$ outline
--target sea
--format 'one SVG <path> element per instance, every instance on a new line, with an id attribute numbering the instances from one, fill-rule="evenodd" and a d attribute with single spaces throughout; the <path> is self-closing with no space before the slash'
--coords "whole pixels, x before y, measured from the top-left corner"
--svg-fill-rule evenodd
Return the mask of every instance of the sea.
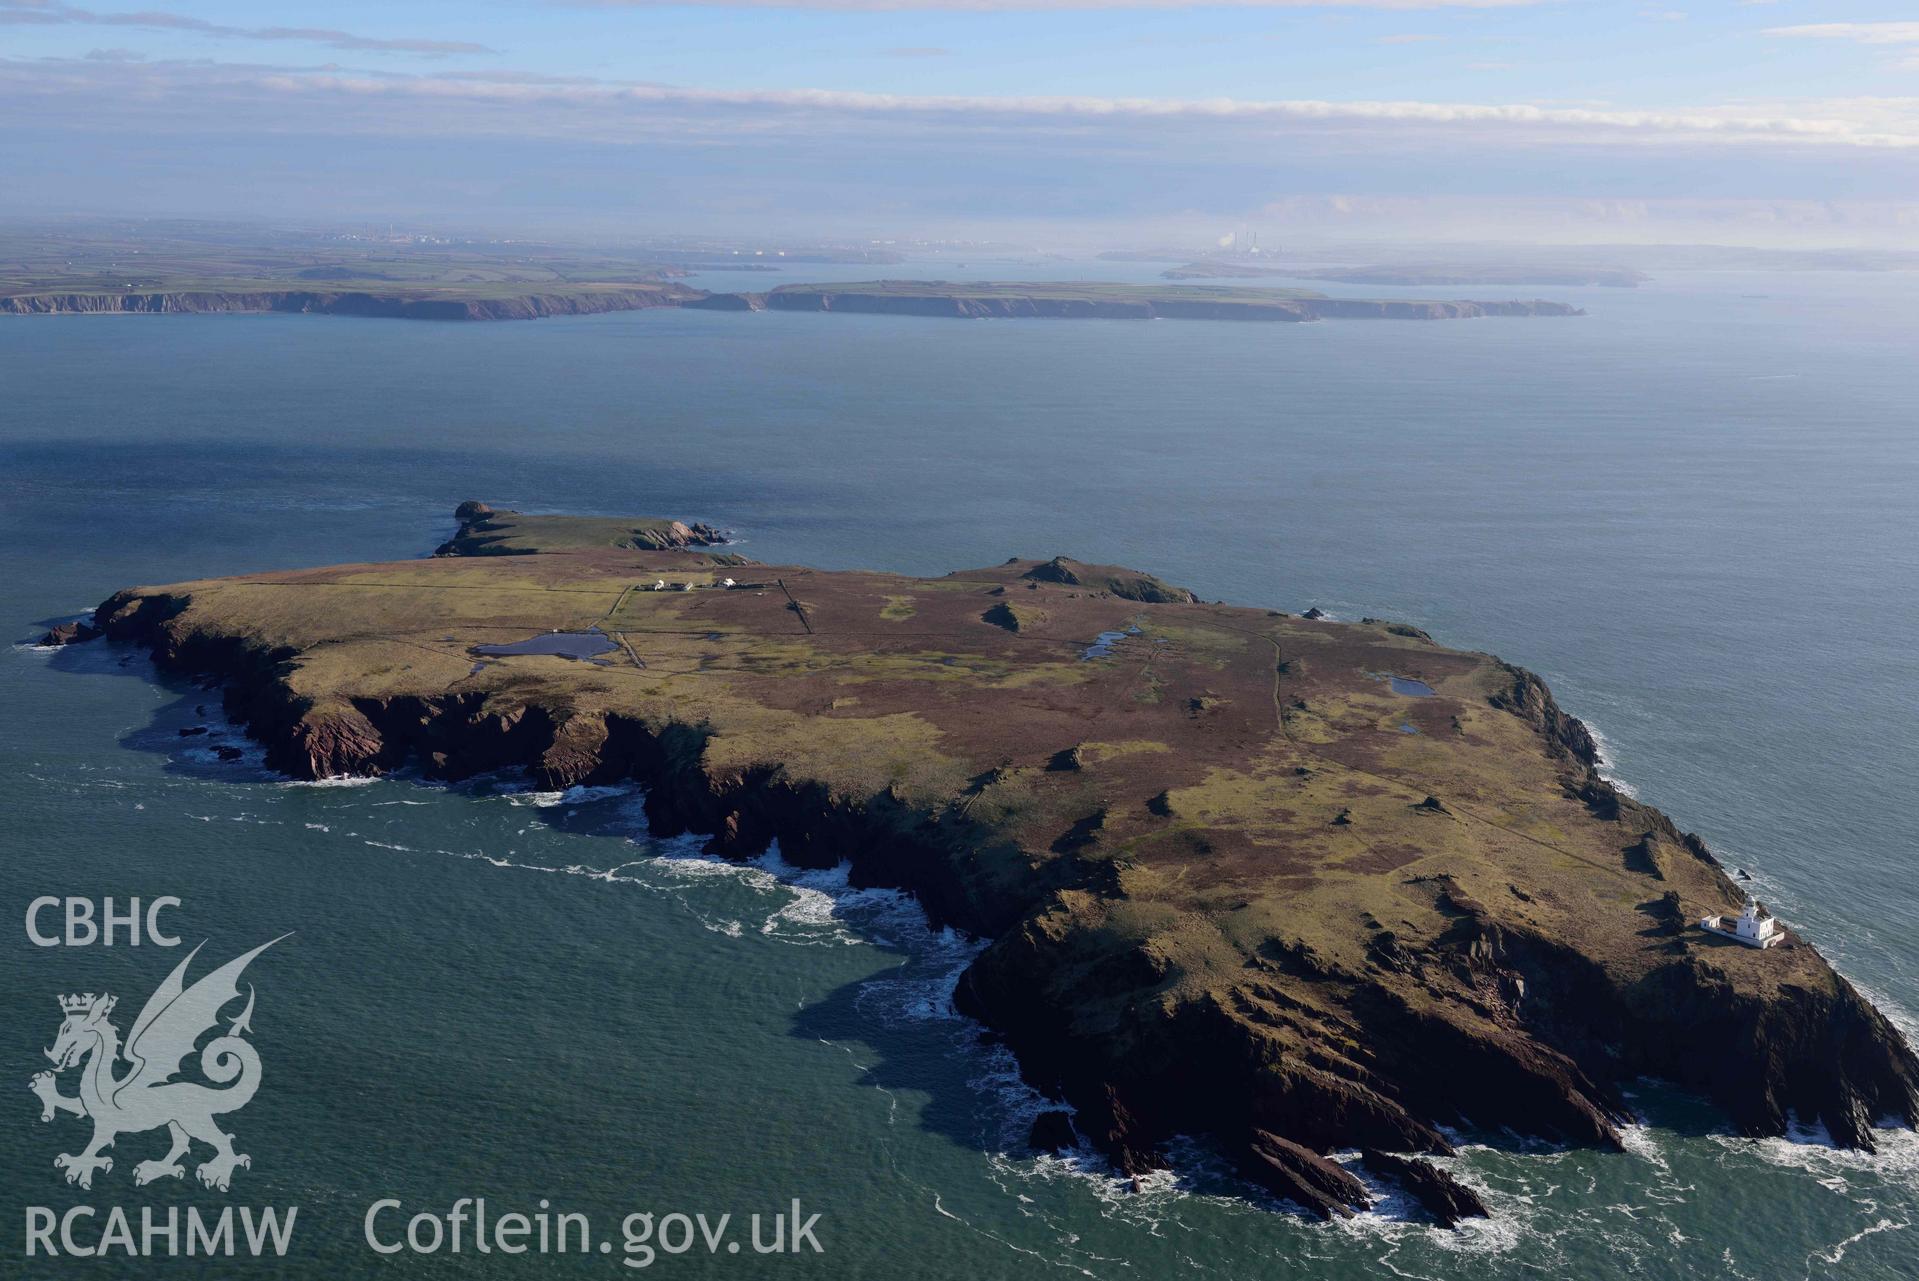
<path id="1" fill-rule="evenodd" d="M 0 320 L 0 635 L 23 643 L 126 585 L 429 553 L 467 497 L 531 511 L 672 516 L 730 527 L 750 557 L 927 574 L 1054 554 L 1134 566 L 1232 603 L 1400 620 L 1536 670 L 1601 737 L 1610 776 L 1694 831 L 1910 1035 L 1919 1035 L 1919 290 L 1900 274 L 1670 274 L 1638 289 L 1533 288 L 1589 309 L 1584 318 L 1291 324 L 997 320 L 658 311 L 484 325 L 270 315 L 29 317 Z M 207 691 L 104 642 L 64 650 L 0 647 L 0 1115 L 0 1275 L 252 1278 L 758 1276 L 878 1278 L 1912 1278 L 1919 1268 L 1919 1140 L 1888 1128 L 1875 1155 L 1837 1150 L 1815 1122 L 1757 1142 L 1672 1084 L 1637 1082 L 1626 1153 L 1569 1150 L 1468 1127 L 1448 1164 L 1493 1210 L 1457 1232 L 1436 1229 L 1387 1188 L 1372 1213 L 1321 1224 L 1244 1186 L 1198 1141 L 1174 1146 L 1171 1170 L 1133 1187 L 1089 1154 L 1034 1155 L 1024 1140 L 1041 1100 L 1004 1050 L 951 1007 L 954 980 L 983 942 L 928 928 L 912 900 L 766 859 L 736 866 L 646 834 L 638 793 L 612 786 L 542 794 L 516 779 L 293 782 L 269 772 Z M 222 1119 L 249 1160 L 224 1193 L 185 1175 L 135 1186 L 135 1166 L 164 1155 L 162 1131 L 121 1134 L 90 1190 L 67 1185 L 55 1164 L 87 1131 L 30 1094 L 71 993 L 115 993 L 120 1031 L 196 944 L 190 980 L 273 938 L 243 975 L 263 1077 L 254 1101 Z M 296 1209 L 284 1254 L 174 1257 L 139 1217 Z M 587 1248 L 477 1252 L 470 1205 L 457 1253 L 448 1226 L 465 1197 L 500 1216 L 587 1215 Z M 1159 264 L 946 261 L 885 268 L 898 277 L 1152 280 Z M 136 897 L 168 938 L 66 944 L 66 911 L 125 914 Z M 879 274 L 872 267 L 790 266 L 782 273 L 710 273 L 691 282 L 716 289 Z M 144 1258 L 105 1231 L 119 1207 Z"/>

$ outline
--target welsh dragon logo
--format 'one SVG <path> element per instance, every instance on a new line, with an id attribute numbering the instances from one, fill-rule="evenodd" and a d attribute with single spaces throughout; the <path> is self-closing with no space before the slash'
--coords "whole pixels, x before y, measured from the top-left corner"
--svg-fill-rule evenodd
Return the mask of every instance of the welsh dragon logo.
<path id="1" fill-rule="evenodd" d="M 185 1176 L 183 1161 L 195 1140 L 212 1148 L 215 1154 L 196 1168 L 197 1179 L 207 1187 L 228 1190 L 235 1168 L 250 1167 L 251 1158 L 234 1150 L 234 1135 L 224 1132 L 215 1119 L 244 1107 L 256 1093 L 262 1072 L 258 1053 L 247 1040 L 255 1000 L 249 984 L 243 1011 L 199 1051 L 200 1073 L 214 1085 L 175 1079 L 205 1032 L 217 1029 L 222 1009 L 240 996 L 238 981 L 249 962 L 279 940 L 274 938 L 186 986 L 183 977 L 200 948 L 196 946 L 149 998 L 134 1022 L 124 1047 L 110 1018 L 118 998 L 89 993 L 60 997 L 63 1020 L 53 1047 L 44 1052 L 56 1067 L 33 1076 L 29 1088 L 41 1099 L 43 1123 L 63 1112 L 93 1120 L 93 1139 L 80 1154 L 60 1154 L 53 1161 L 68 1183 L 91 1189 L 94 1172 L 111 1172 L 114 1162 L 102 1154 L 120 1135 L 166 1127 L 171 1147 L 161 1159 L 140 1161 L 134 1168 L 135 1184 Z M 59 1094 L 57 1074 L 81 1067 L 78 1096 Z"/>

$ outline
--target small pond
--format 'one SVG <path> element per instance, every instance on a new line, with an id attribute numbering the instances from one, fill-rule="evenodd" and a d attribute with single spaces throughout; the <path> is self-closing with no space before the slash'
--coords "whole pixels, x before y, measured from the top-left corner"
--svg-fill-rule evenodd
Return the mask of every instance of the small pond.
<path id="1" fill-rule="evenodd" d="M 589 659 L 616 648 L 616 643 L 597 628 L 582 632 L 553 631 L 537 634 L 524 640 L 507 644 L 484 644 L 471 647 L 471 652 L 485 656 L 550 655 L 574 659 Z"/>
<path id="2" fill-rule="evenodd" d="M 1140 634 L 1142 629 L 1136 624 L 1123 630 L 1101 632 L 1093 643 L 1086 648 L 1080 656 L 1082 661 L 1110 656 L 1116 643 L 1126 637 Z"/>

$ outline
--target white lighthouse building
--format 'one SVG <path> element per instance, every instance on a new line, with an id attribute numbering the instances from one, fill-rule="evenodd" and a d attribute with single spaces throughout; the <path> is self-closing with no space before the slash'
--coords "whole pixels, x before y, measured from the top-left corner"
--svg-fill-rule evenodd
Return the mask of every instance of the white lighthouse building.
<path id="1" fill-rule="evenodd" d="M 1743 911 L 1736 919 L 1719 914 L 1701 918 L 1700 927 L 1707 931 L 1755 948 L 1770 948 L 1784 939 L 1784 933 L 1776 919 L 1764 910 L 1756 900 L 1749 898 Z"/>

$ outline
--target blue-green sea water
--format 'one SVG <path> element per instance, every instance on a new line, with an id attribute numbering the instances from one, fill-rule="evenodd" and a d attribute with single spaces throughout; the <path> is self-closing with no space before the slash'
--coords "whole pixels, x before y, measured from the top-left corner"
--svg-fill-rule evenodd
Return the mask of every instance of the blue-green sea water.
<path id="1" fill-rule="evenodd" d="M 23 318 L 0 323 L 0 631 L 22 640 L 127 584 L 428 552 L 467 496 L 532 510 L 675 515 L 735 527 L 749 556 L 928 573 L 1053 553 L 1135 565 L 1233 602 L 1393 617 L 1534 668 L 1602 734 L 1614 774 L 1698 832 L 1906 1028 L 1919 1004 L 1919 361 L 1919 297 L 1900 276 L 1675 277 L 1636 291 L 1540 290 L 1590 307 L 1582 320 L 1310 324 L 983 322 L 661 311 L 519 324 L 459 325 L 276 316 Z M 1835 1151 L 1812 1129 L 1778 1142 L 1736 1139 L 1709 1106 L 1647 1081 L 1627 1154 L 1563 1151 L 1472 1132 L 1453 1168 L 1493 1205 L 1493 1219 L 1453 1234 L 1427 1227 L 1401 1203 L 1331 1226 L 1250 1199 L 1197 1148 L 1136 1193 L 1088 1159 L 1035 1158 L 1022 1140 L 1038 1102 L 947 998 L 976 941 L 928 932 L 910 902 L 767 864 L 737 869 L 646 838 L 630 792 L 518 793 L 505 784 L 296 786 L 212 750 L 235 741 L 214 694 L 156 676 L 144 659 L 99 645 L 0 651 L 0 1276 L 608 1277 L 634 1272 L 617 1230 L 624 1214 L 817 1212 L 822 1254 L 658 1253 L 647 1272 L 698 1277 L 1912 1277 L 1919 1249 L 1919 1141 L 1889 1131 L 1876 1157 Z M 74 1117 L 43 1124 L 27 1086 L 60 1022 L 57 993 L 115 991 L 122 1027 L 186 949 L 34 947 L 22 919 L 35 895 L 182 899 L 164 922 L 215 963 L 292 930 L 249 969 L 264 1084 L 228 1124 L 253 1160 L 224 1195 L 183 1179 L 134 1188 L 132 1165 L 161 1153 L 160 1135 L 125 1135 L 90 1193 L 66 1186 L 51 1160 L 82 1142 Z M 286 1259 L 25 1259 L 27 1207 L 299 1206 Z M 610 1254 L 379 1256 L 362 1241 L 362 1216 L 382 1197 L 436 1213 L 469 1195 L 502 1212 L 585 1212 Z"/>

